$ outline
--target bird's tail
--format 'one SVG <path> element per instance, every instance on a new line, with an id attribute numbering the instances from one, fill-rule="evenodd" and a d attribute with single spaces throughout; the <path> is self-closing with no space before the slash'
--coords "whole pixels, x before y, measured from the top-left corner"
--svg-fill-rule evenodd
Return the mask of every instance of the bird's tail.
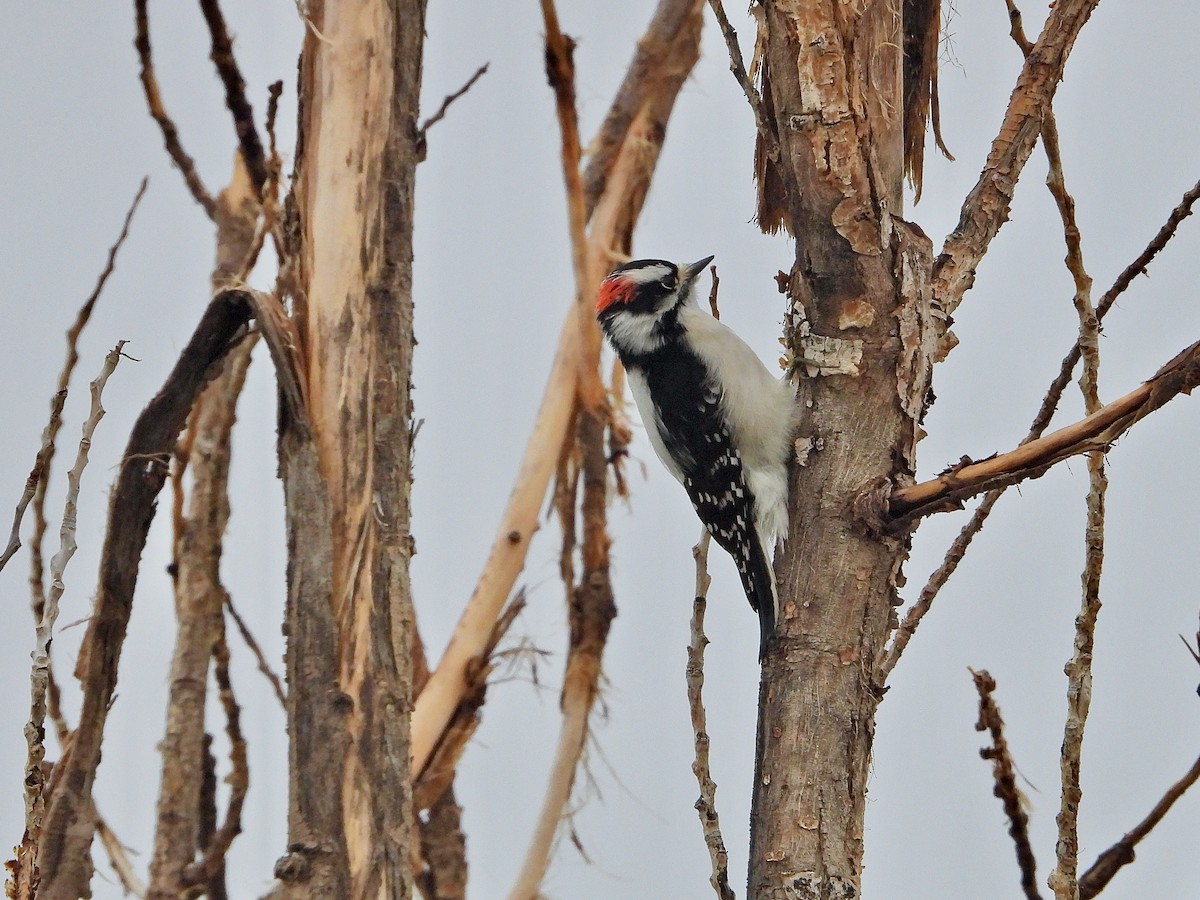
<path id="1" fill-rule="evenodd" d="M 751 605 L 758 613 L 760 632 L 759 663 L 764 659 L 767 647 L 775 631 L 778 602 L 775 580 L 771 562 L 767 555 L 765 545 L 760 535 L 755 535 L 756 539 L 752 541 L 750 565 L 740 572 L 744 590 Z"/>

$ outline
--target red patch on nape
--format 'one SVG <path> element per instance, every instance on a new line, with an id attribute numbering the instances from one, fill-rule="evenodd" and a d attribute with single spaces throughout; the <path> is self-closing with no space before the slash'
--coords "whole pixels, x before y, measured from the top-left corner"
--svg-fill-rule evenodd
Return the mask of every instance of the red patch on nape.
<path id="1" fill-rule="evenodd" d="M 615 304 L 629 302 L 632 298 L 634 291 L 634 284 L 624 277 L 618 276 L 610 276 L 603 281 L 598 292 L 596 303 L 596 314 L 602 313 Z"/>

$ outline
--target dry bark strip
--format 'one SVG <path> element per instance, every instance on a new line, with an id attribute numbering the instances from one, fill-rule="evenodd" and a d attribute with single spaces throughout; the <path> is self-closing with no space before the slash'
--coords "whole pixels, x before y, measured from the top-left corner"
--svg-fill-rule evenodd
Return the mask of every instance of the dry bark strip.
<path id="1" fill-rule="evenodd" d="M 251 315 L 250 297 L 243 291 L 230 290 L 215 296 L 160 392 L 150 402 L 133 427 L 111 498 L 95 603 L 75 671 L 84 691 L 80 720 L 71 749 L 57 767 L 39 859 L 44 878 L 40 896 L 45 900 L 73 900 L 87 894 L 91 868 L 87 861 L 92 838 L 91 791 L 100 756 L 104 726 L 115 689 L 121 651 L 128 624 L 141 556 L 159 492 L 168 474 L 168 462 L 197 395 L 218 370 L 219 363 L 240 338 Z"/>

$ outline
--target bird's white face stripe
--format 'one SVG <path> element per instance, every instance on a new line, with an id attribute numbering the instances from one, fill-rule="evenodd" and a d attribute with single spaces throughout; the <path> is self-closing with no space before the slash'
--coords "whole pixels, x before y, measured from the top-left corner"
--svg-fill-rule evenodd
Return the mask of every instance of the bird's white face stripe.
<path id="1" fill-rule="evenodd" d="M 660 263 L 623 271 L 616 275 L 639 285 L 652 283 L 661 280 L 672 273 L 671 269 Z"/>

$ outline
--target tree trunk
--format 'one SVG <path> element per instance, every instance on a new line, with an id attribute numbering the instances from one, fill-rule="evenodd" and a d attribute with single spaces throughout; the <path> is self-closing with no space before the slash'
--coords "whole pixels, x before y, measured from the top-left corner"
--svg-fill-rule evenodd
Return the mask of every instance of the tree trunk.
<path id="1" fill-rule="evenodd" d="M 290 760 L 289 852 L 275 868 L 288 897 L 411 897 L 414 829 L 409 767 L 413 621 L 409 581 L 412 310 L 411 283 L 414 174 L 418 160 L 416 128 L 424 31 L 424 0 L 358 0 L 338 3 L 311 3 L 300 75 L 300 137 L 288 232 L 302 409 L 285 408 L 280 430 L 280 452 L 287 507 L 289 560 L 288 649 Z"/>
<path id="2" fill-rule="evenodd" d="M 798 371 L 803 418 L 792 485 L 790 535 L 776 562 L 782 608 L 778 634 L 765 659 L 761 683 L 758 762 L 754 788 L 749 883 L 750 897 L 837 900 L 860 896 L 865 800 L 876 707 L 881 693 L 873 677 L 889 628 L 908 536 L 883 534 L 878 508 L 887 487 L 911 479 L 918 419 L 924 407 L 935 327 L 929 308 L 930 243 L 920 231 L 898 220 L 903 168 L 900 4 L 789 1 L 765 4 L 763 98 L 768 128 L 760 140 L 760 223 L 785 225 L 796 238 L 796 263 L 780 287 L 789 296 L 785 332 Z M 779 147 L 772 160 L 771 132 Z"/>

